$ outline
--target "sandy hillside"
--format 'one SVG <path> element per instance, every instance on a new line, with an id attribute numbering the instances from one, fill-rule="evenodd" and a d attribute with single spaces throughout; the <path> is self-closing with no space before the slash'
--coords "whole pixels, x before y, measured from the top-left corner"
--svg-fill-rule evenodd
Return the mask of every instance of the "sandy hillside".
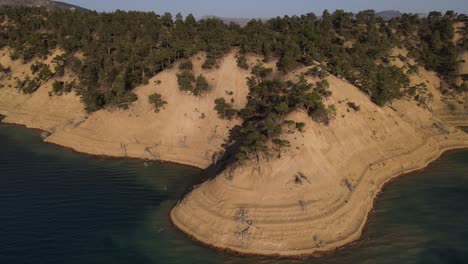
<path id="1" fill-rule="evenodd" d="M 393 103 L 391 107 L 377 107 L 357 88 L 342 80 L 332 76 L 328 80 L 334 93 L 327 103 L 336 105 L 337 116 L 328 127 L 315 124 L 302 112 L 293 113 L 289 118 L 307 123 L 305 133 L 296 132 L 285 136 L 293 145 L 280 159 L 272 157 L 255 161 L 229 169 L 220 175 L 196 188 L 175 206 L 170 215 L 176 226 L 195 239 L 210 245 L 243 253 L 293 255 L 312 254 L 335 249 L 359 238 L 374 200 L 384 183 L 402 173 L 422 168 L 446 150 L 451 148 L 468 147 L 468 135 L 455 128 L 444 124 L 425 107 L 417 107 L 413 100 L 403 99 Z M 347 106 L 347 102 L 354 102 L 361 107 L 357 113 Z"/>
<path id="2" fill-rule="evenodd" d="M 214 179 L 201 185 L 181 201 L 171 212 L 172 221 L 184 232 L 205 243 L 246 253 L 295 255 L 310 254 L 333 249 L 359 238 L 368 213 L 372 209 L 373 200 L 385 182 L 402 173 L 424 167 L 444 150 L 468 146 L 468 136 L 435 116 L 446 107 L 438 90 L 440 81 L 434 73 L 421 69 L 410 78 L 413 84 L 424 82 L 434 97 L 427 105 L 418 106 L 406 97 L 385 108 L 376 107 L 359 89 L 334 76 L 328 78 L 333 94 L 325 103 L 336 105 L 337 116 L 329 126 L 317 125 L 301 112 L 292 113 L 289 119 L 306 123 L 306 131 L 284 135 L 293 145 L 278 158 L 270 157 L 231 168 Z M 0 75 L 1 83 L 4 87 L 0 89 L 0 114 L 5 115 L 5 122 L 16 123 L 52 132 L 46 141 L 72 148 L 85 153 L 124 157 L 134 157 L 172 161 L 204 168 L 210 165 L 216 152 L 221 151 L 230 129 L 241 120 L 228 121 L 219 119 L 214 109 L 214 98 L 225 97 L 227 101 L 234 99 L 234 106 L 239 109 L 245 104 L 248 91 L 245 79 L 250 72 L 237 68 L 234 50 L 219 62 L 219 68 L 207 71 L 200 69 L 205 56 L 201 53 L 193 58 L 195 74 L 203 73 L 212 87 L 210 92 L 199 98 L 180 91 L 177 84 L 177 65 L 153 77 L 147 85 L 135 89 L 139 99 L 128 110 L 106 109 L 90 114 L 86 113 L 78 97 L 72 93 L 61 96 L 49 96 L 53 79 L 44 84 L 32 95 L 20 94 L 15 88 L 16 78 L 21 79 L 30 74 L 30 66 L 11 61 L 6 50 L 0 50 L 0 64 L 12 67 L 12 75 Z M 159 113 L 155 113 L 147 97 L 157 91 L 168 104 Z M 347 102 L 353 102 L 360 106 L 360 111 L 356 112 L 348 107 Z M 394 63 L 406 68 L 412 61 L 406 62 L 396 59 Z M 61 80 L 68 81 L 74 78 L 68 73 Z M 48 65 L 57 52 L 44 61 Z M 290 74 L 289 78 L 294 79 L 298 72 Z M 259 59 L 252 57 L 251 64 Z"/>
<path id="3" fill-rule="evenodd" d="M 30 95 L 20 93 L 16 88 L 16 84 L 17 80 L 24 80 L 26 76 L 33 77 L 30 67 L 35 61 L 24 65 L 20 60 L 11 61 L 8 50 L 2 49 L 0 52 L 0 64 L 6 67 L 11 67 L 11 75 L 0 73 L 0 81 L 3 86 L 0 90 L 0 114 L 5 115 L 5 122 L 21 124 L 31 128 L 36 128 L 53 132 L 58 131 L 68 124 L 83 117 L 85 113 L 78 97 L 71 93 L 61 96 L 49 96 L 49 93 L 52 89 L 52 84 L 54 80 L 71 81 L 73 78 L 68 72 L 64 77 L 52 79 L 42 85 L 34 94 Z M 54 71 L 54 66 L 50 63 L 55 56 L 61 54 L 57 50 L 45 60 L 41 61 L 51 66 Z"/>
<path id="4" fill-rule="evenodd" d="M 443 103 L 442 98 L 440 91 L 441 80 L 440 79 L 435 72 L 426 70 L 423 66 L 416 66 L 417 72 L 408 72 L 410 66 L 411 67 L 417 65 L 414 59 L 408 57 L 408 51 L 405 49 L 397 48 L 393 48 L 391 54 L 392 58 L 391 60 L 391 64 L 402 69 L 406 72 L 409 77 L 410 81 L 410 86 L 415 86 L 420 84 L 424 84 L 426 86 L 427 90 L 426 94 L 427 96 L 431 95 L 430 100 L 429 98 L 424 106 L 433 111 L 439 111 L 445 109 L 447 106 Z M 401 58 L 405 58 L 403 62 Z"/>
<path id="5" fill-rule="evenodd" d="M 202 73 L 207 78 L 212 90 L 199 98 L 180 91 L 178 87 L 176 73 L 179 71 L 177 65 L 153 77 L 147 85 L 137 88 L 135 92 L 139 99 L 128 110 L 106 109 L 87 115 L 78 99 L 73 93 L 63 96 L 49 96 L 51 81 L 32 95 L 21 95 L 13 88 L 6 87 L 0 90 L 0 114 L 7 115 L 5 122 L 24 124 L 33 128 L 39 128 L 53 132 L 45 141 L 68 147 L 84 153 L 124 157 L 133 157 L 171 161 L 204 168 L 211 164 L 215 153 L 222 150 L 221 146 L 228 136 L 229 131 L 239 120 L 228 121 L 219 119 L 214 107 L 214 98 L 225 97 L 227 101 L 234 99 L 234 107 L 240 108 L 245 104 L 248 91 L 245 79 L 249 75 L 249 71 L 241 70 L 237 66 L 234 50 L 219 62 L 219 69 L 201 70 L 204 57 L 202 53 L 193 58 L 195 75 Z M 160 93 L 167 104 L 159 113 L 155 113 L 148 101 L 148 96 L 156 92 Z M 23 65 L 19 62 L 11 63 L 6 53 L 1 59 L 3 65 L 14 65 L 12 69 L 14 74 L 28 70 L 30 65 Z M 231 90 L 234 95 L 227 95 Z M 161 83 L 157 84 L 158 79 Z"/>
<path id="6" fill-rule="evenodd" d="M 447 97 L 443 99 L 443 104 L 446 106 L 437 110 L 437 114 L 446 121 L 453 125 L 458 126 L 468 126 L 468 92 L 462 92 L 460 93 L 454 93 Z M 467 83 L 466 77 L 468 73 L 468 52 L 462 52 L 460 59 L 461 63 L 459 67 L 460 76 L 459 80 L 459 84 L 462 84 L 463 82 Z"/>
<path id="7" fill-rule="evenodd" d="M 448 123 L 455 126 L 468 126 L 468 97 L 466 92 L 457 93 L 452 91 L 445 96 L 441 96 L 440 89 L 442 82 L 435 72 L 426 70 L 425 67 L 417 66 L 417 71 L 409 74 L 411 85 L 415 85 L 424 84 L 428 90 L 422 94 L 428 99 L 424 106 Z M 392 65 L 399 67 L 406 71 L 412 66 L 416 65 L 416 62 L 412 59 L 401 60 L 402 56 L 407 58 L 408 51 L 404 49 L 394 48 L 392 51 Z M 460 62 L 459 71 L 461 75 L 458 82 L 461 85 L 463 76 L 468 73 L 468 52 L 463 52 L 460 56 Z"/>

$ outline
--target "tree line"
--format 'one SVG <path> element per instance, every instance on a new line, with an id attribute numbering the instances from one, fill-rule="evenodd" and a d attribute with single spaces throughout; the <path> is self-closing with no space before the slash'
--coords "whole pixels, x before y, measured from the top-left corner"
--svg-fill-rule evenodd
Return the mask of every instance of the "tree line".
<path id="1" fill-rule="evenodd" d="M 136 86 L 147 83 L 151 77 L 169 67 L 176 61 L 189 57 L 199 51 L 205 51 L 208 55 L 202 66 L 207 70 L 217 67 L 218 60 L 234 46 L 240 49 L 239 66 L 248 70 L 244 54 L 254 53 L 264 56 L 265 61 L 278 58 L 277 68 L 284 73 L 302 65 L 312 65 L 317 61 L 325 71 L 346 79 L 366 92 L 375 104 L 382 105 L 403 95 L 404 91 L 410 89 L 408 79 L 403 70 L 390 65 L 389 56 L 391 48 L 398 46 L 406 47 L 420 65 L 437 72 L 448 86 L 461 90 L 457 83 L 459 54 L 468 48 L 466 34 L 457 44 L 452 41 L 454 33 L 453 24 L 457 21 L 466 21 L 466 18 L 451 11 L 444 14 L 433 12 L 424 18 L 409 14 L 387 21 L 380 18 L 371 9 L 354 14 L 340 10 L 330 13 L 325 10 L 320 18 L 311 13 L 299 16 L 276 17 L 267 21 L 253 20 L 243 27 L 233 23 L 227 25 L 217 19 L 211 18 L 197 21 L 193 15 L 184 17 L 180 14 L 173 16 L 169 13 L 159 15 L 151 12 L 119 11 L 109 13 L 83 12 L 66 10 L 25 7 L 0 7 L 0 47 L 8 47 L 12 49 L 11 57 L 26 62 L 47 56 L 55 49 L 60 48 L 65 54 L 54 58 L 55 72 L 49 74 L 45 68 L 41 79 L 25 81 L 21 89 L 33 93 L 40 81 L 50 78 L 50 74 L 61 76 L 68 69 L 78 77 L 72 89 L 80 95 L 88 111 L 92 112 L 111 105 L 125 107 L 138 98 L 131 92 Z M 198 95 L 210 88 L 202 76 L 195 77 L 188 68 L 181 68 L 179 79 L 180 88 Z M 226 115 L 232 115 L 233 111 L 225 108 Z M 59 83 L 55 88 L 61 91 L 63 86 Z"/>

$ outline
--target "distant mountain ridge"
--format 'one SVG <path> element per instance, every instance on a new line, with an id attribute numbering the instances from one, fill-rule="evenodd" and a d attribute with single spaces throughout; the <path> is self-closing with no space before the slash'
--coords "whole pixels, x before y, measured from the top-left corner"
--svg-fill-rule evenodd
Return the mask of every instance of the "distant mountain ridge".
<path id="1" fill-rule="evenodd" d="M 386 11 L 377 12 L 376 15 L 384 19 L 385 20 L 390 20 L 397 17 L 400 17 L 403 13 L 397 10 L 384 10 Z"/>
<path id="2" fill-rule="evenodd" d="M 202 17 L 201 18 L 201 19 L 205 19 L 212 18 L 218 19 L 222 21 L 226 24 L 235 23 L 241 25 L 239 26 L 243 26 L 247 25 L 247 23 L 253 19 L 259 19 L 263 21 L 265 21 L 272 18 L 243 18 L 237 17 L 239 18 L 231 17 L 222 17 L 211 15 L 207 15 Z M 394 18 L 399 17 L 403 15 L 403 13 L 397 10 L 385 10 L 380 12 L 376 12 L 376 16 L 380 17 L 385 20 L 390 20 Z M 417 14 L 421 17 L 423 17 L 427 14 Z M 321 18 L 321 16 L 317 16 L 317 18 Z"/>
<path id="3" fill-rule="evenodd" d="M 401 16 L 405 13 L 403 13 L 397 10 L 384 10 L 386 11 L 377 12 L 376 15 L 384 19 L 385 20 L 390 20 Z M 415 13 L 419 18 L 423 18 L 427 16 L 429 14 L 425 13 Z"/>
<path id="4" fill-rule="evenodd" d="M 86 11 L 90 11 L 89 9 L 59 1 L 45 0 L 0 0 L 0 6 L 4 5 L 15 6 L 47 7 L 50 8 L 57 7 L 62 9 L 75 10 Z M 272 18 L 257 18 L 235 17 L 223 17 L 212 15 L 207 15 L 200 18 L 202 19 L 215 18 L 221 20 L 226 24 L 235 23 L 244 26 L 253 19 L 259 19 L 265 21 Z M 395 10 L 386 10 L 375 13 L 377 16 L 382 18 L 385 20 L 390 20 L 394 18 L 399 17 L 403 14 L 401 11 Z M 418 17 L 424 17 L 428 15 L 423 13 L 418 13 Z M 320 16 L 317 17 L 320 18 Z"/>
<path id="5" fill-rule="evenodd" d="M 88 11 L 90 10 L 81 7 L 63 2 L 58 1 L 44 0 L 0 0 L 0 6 L 4 5 L 15 6 L 20 6 L 41 7 L 45 7 L 50 8 L 57 7 L 62 9 L 77 10 L 84 11 Z"/>
<path id="6" fill-rule="evenodd" d="M 51 4 L 51 1 L 49 0 L 0 0 L 0 5 L 20 6 L 47 6 Z"/>
<path id="7" fill-rule="evenodd" d="M 54 6 L 64 9 L 74 9 L 82 11 L 89 11 L 91 10 L 78 6 L 63 2 L 59 1 L 51 1 Z"/>
<path id="8" fill-rule="evenodd" d="M 210 18 L 214 19 L 218 19 L 222 21 L 226 24 L 235 23 L 241 25 L 239 26 L 243 26 L 247 25 L 247 23 L 253 19 L 257 19 L 266 20 L 270 18 L 242 18 L 226 17 L 222 17 L 210 15 L 209 17 L 208 15 L 206 16 L 201 17 L 201 19 L 210 19 Z"/>

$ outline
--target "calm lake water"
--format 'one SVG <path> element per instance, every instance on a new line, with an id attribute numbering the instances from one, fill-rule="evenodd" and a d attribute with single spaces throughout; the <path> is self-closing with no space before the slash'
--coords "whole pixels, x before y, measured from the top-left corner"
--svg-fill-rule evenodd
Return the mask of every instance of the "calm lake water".
<path id="1" fill-rule="evenodd" d="M 232 256 L 202 247 L 188 239 L 171 225 L 168 215 L 171 207 L 191 185 L 201 182 L 200 171 L 189 167 L 154 162 L 147 167 L 142 160 L 123 160 L 93 157 L 76 153 L 60 147 L 40 142 L 40 132 L 17 126 L 0 125 L 0 263 L 245 263 L 468 263 L 468 151 L 450 152 L 430 165 L 428 169 L 401 178 L 388 185 L 378 201 L 365 232 L 364 239 L 329 256 L 294 260 Z"/>

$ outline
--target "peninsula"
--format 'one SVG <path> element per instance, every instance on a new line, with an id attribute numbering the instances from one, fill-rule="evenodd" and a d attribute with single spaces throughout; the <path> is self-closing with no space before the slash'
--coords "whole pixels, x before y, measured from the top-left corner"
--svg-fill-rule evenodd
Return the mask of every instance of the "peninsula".
<path id="1" fill-rule="evenodd" d="M 402 174 L 423 168 L 447 150 L 468 147 L 468 135 L 459 128 L 468 125 L 467 73 L 468 65 L 467 17 L 450 11 L 446 13 L 432 12 L 425 18 L 415 14 L 404 14 L 385 20 L 369 10 L 354 14 L 339 10 L 332 13 L 325 11 L 320 18 L 313 14 L 251 21 L 242 27 L 234 23 L 228 25 L 216 18 L 197 20 L 192 16 L 119 11 L 111 13 L 84 12 L 73 9 L 0 6 L 0 113 L 6 122 L 44 130 L 43 140 L 89 154 L 176 162 L 214 171 L 213 178 L 196 187 L 174 206 L 170 215 L 174 225 L 192 238 L 206 245 L 239 253 L 289 256 L 322 254 L 359 239 L 375 200 L 385 183 Z"/>

